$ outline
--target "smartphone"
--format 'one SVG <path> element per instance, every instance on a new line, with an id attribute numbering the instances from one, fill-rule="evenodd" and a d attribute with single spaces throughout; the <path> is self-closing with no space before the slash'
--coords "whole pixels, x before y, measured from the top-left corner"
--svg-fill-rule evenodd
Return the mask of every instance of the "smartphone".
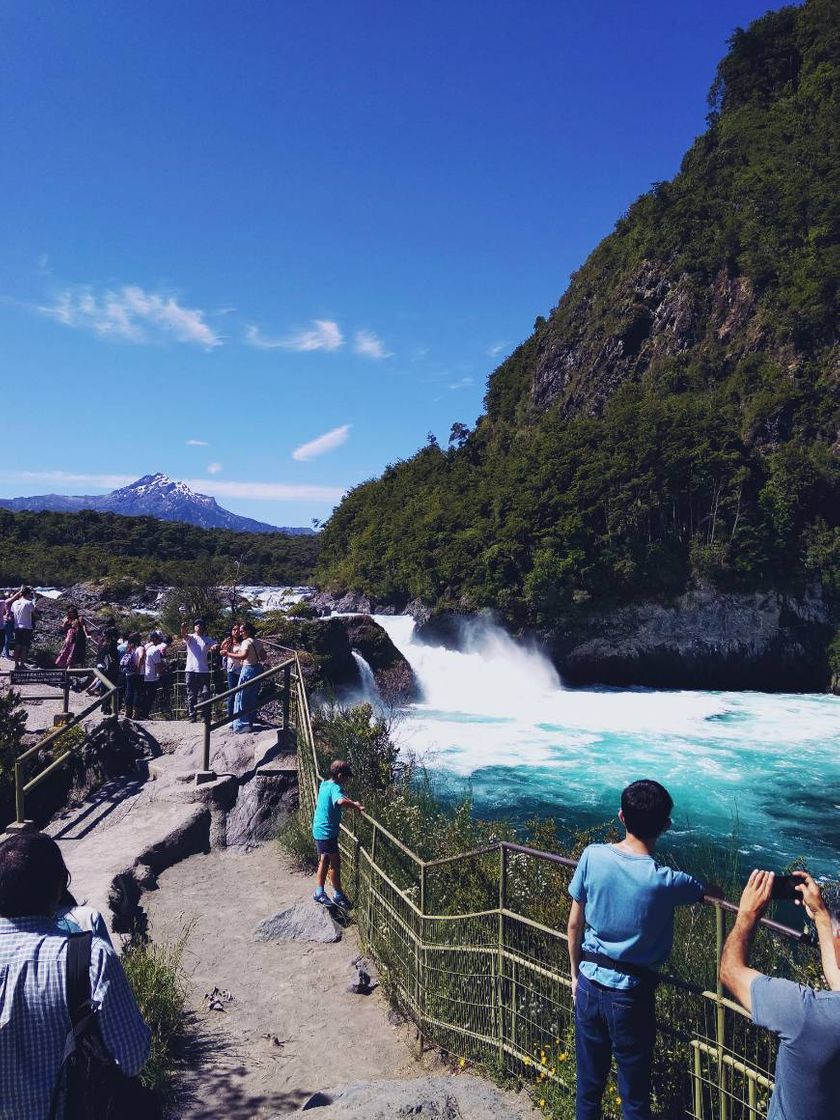
<path id="1" fill-rule="evenodd" d="M 799 877 L 792 875 L 777 875 L 774 878 L 772 890 L 772 899 L 777 900 L 801 900 L 801 894 L 794 889 L 803 882 Z"/>

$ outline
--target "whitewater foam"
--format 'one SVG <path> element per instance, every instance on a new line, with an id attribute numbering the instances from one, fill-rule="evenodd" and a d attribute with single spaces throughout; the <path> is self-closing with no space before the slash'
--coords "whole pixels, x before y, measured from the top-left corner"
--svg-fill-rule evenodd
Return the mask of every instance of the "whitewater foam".
<path id="1" fill-rule="evenodd" d="M 840 865 L 840 822 L 831 810 L 840 789 L 840 699 L 827 695 L 792 695 L 632 689 L 563 689 L 553 667 L 537 650 L 524 648 L 492 625 L 469 630 L 464 650 L 454 651 L 417 642 L 411 617 L 375 616 L 414 669 L 423 700 L 409 708 L 401 731 L 403 742 L 421 755 L 446 792 L 470 789 L 479 813 L 519 820 L 535 813 L 549 813 L 572 826 L 584 825 L 613 816 L 622 786 L 638 777 L 654 777 L 666 784 L 675 798 L 682 834 L 727 840 L 737 819 L 740 838 L 775 856 L 778 865 L 803 853 L 822 870 Z"/>

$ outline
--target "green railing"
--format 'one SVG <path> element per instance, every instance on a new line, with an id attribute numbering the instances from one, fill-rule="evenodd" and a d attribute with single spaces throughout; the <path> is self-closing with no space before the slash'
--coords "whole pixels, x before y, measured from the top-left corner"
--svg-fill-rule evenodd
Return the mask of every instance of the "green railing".
<path id="1" fill-rule="evenodd" d="M 466 1060 L 538 1083 L 541 1096 L 573 1094 L 575 1083 L 573 1011 L 565 929 L 574 860 L 505 842 L 442 860 L 424 861 L 369 815 L 353 813 L 341 836 L 345 880 L 355 896 L 354 914 L 366 947 L 378 964 L 387 989 L 416 1026 L 421 1047 L 424 1040 Z M 749 1015 L 725 995 L 718 978 L 718 963 L 734 904 L 707 897 L 706 905 L 680 909 L 668 976 L 657 990 L 659 1036 L 654 1063 L 655 1116 L 699 1120 L 754 1120 L 766 1116 L 776 1052 L 775 1036 L 753 1025 Z M 775 974 L 819 979 L 817 955 L 796 930 L 766 919 L 758 930 L 753 955 L 755 965 Z M 308 703 L 296 657 L 292 715 L 297 742 L 301 812 L 311 816 L 320 777 Z M 605 1104 L 605 1116 L 621 1115 L 614 1091 Z"/>
<path id="2" fill-rule="evenodd" d="M 278 730 L 283 737 L 287 734 L 290 722 L 291 680 L 292 668 L 298 665 L 296 654 L 291 650 L 284 650 L 285 656 L 276 664 L 244 683 L 214 695 L 196 704 L 196 715 L 203 723 L 203 739 L 202 770 L 197 773 L 196 780 L 198 784 L 214 780 L 217 776 L 211 767 L 211 733 L 244 716 L 253 716 L 274 699 L 279 697 L 281 704 L 281 724 Z M 253 706 L 230 715 L 227 714 L 227 701 L 231 698 L 235 699 L 239 694 L 253 694 L 256 690 L 257 700 Z M 283 678 L 282 686 L 278 690 L 279 677 Z M 224 709 L 224 715 L 218 715 Z"/>
<path id="3" fill-rule="evenodd" d="M 110 701 L 116 707 L 117 686 L 96 669 L 83 668 L 62 670 L 64 698 L 64 715 L 68 716 L 69 678 L 75 675 L 82 679 L 96 678 L 104 690 L 94 701 L 18 756 L 14 764 L 16 810 L 16 827 L 26 827 L 25 796 L 76 755 L 87 740 L 85 735 L 81 740 L 69 734 L 85 719 Z M 34 774 L 35 760 L 44 759 L 45 755 L 47 759 L 41 769 Z M 31 695 L 23 699 L 35 699 Z"/>

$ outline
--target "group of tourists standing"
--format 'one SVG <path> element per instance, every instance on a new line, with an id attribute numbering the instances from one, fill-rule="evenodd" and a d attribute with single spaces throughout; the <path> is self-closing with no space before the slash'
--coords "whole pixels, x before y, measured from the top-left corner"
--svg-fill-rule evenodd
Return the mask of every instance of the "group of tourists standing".
<path id="1" fill-rule="evenodd" d="M 170 707 L 172 677 L 171 658 L 177 640 L 155 628 L 144 637 L 139 631 L 120 632 L 112 619 L 101 629 L 88 622 L 74 605 L 70 605 L 60 625 L 62 645 L 54 662 L 57 668 L 74 669 L 87 666 L 89 647 L 96 648 L 96 668 L 118 688 L 117 714 L 124 705 L 126 719 L 148 719 L 156 705 Z M 265 668 L 266 654 L 251 622 L 234 622 L 221 642 L 208 634 L 204 618 L 196 617 L 190 625 L 185 617 L 179 632 L 186 651 L 185 680 L 187 719 L 197 721 L 199 703 L 221 690 L 231 692 L 226 698 L 227 714 L 237 732 L 253 731 L 253 720 L 259 698 L 259 685 L 249 685 Z M 36 619 L 34 590 L 26 585 L 0 600 L 0 620 L 2 624 L 2 655 L 13 661 L 15 670 L 23 669 L 30 657 Z M 214 655 L 218 657 L 226 688 L 214 688 Z M 89 683 L 92 695 L 103 687 L 92 678 L 73 686 L 83 688 Z M 103 711 L 111 712 L 111 697 L 103 700 Z M 236 693 L 231 691 L 241 685 L 249 686 Z M 180 607 L 181 616 L 187 616 L 187 607 Z"/>
<path id="2" fill-rule="evenodd" d="M 31 586 L 22 586 L 19 590 L 0 600 L 0 622 L 2 622 L 2 656 L 13 661 L 17 670 L 23 666 L 30 653 L 35 623 L 35 592 Z"/>

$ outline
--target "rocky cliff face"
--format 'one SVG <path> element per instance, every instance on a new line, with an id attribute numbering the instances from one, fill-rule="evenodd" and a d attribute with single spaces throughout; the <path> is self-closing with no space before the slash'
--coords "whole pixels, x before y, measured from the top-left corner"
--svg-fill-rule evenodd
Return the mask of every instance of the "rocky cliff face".
<path id="1" fill-rule="evenodd" d="M 601 306 L 590 292 L 570 289 L 538 343 L 531 387 L 532 405 L 541 412 L 557 404 L 563 415 L 598 415 L 622 383 L 640 380 L 648 369 L 699 347 L 718 352 L 720 362 L 730 367 L 747 354 L 760 351 L 795 371 L 799 362 L 791 345 L 776 344 L 762 310 L 757 306 L 750 278 L 721 269 L 711 283 L 704 285 L 686 272 L 676 272 L 663 261 L 644 260 L 639 267 L 621 279 L 607 307 Z"/>
<path id="2" fill-rule="evenodd" d="M 669 604 L 646 602 L 589 617 L 580 631 L 556 632 L 549 636 L 549 649 L 564 680 L 571 684 L 644 685 L 653 687 L 775 691 L 814 691 L 828 689 L 831 680 L 825 649 L 838 620 L 820 593 L 792 598 L 776 591 L 737 595 L 702 589 L 689 591 Z"/>
<path id="3" fill-rule="evenodd" d="M 695 588 L 669 602 L 652 601 L 570 617 L 562 627 L 536 635 L 567 685 L 774 691 L 818 691 L 832 688 L 832 678 L 826 647 L 839 622 L 837 612 L 818 590 L 795 597 L 775 591 L 748 594 L 722 593 L 711 588 Z M 416 617 L 419 638 L 430 643 L 457 649 L 468 612 L 422 610 Z"/>

